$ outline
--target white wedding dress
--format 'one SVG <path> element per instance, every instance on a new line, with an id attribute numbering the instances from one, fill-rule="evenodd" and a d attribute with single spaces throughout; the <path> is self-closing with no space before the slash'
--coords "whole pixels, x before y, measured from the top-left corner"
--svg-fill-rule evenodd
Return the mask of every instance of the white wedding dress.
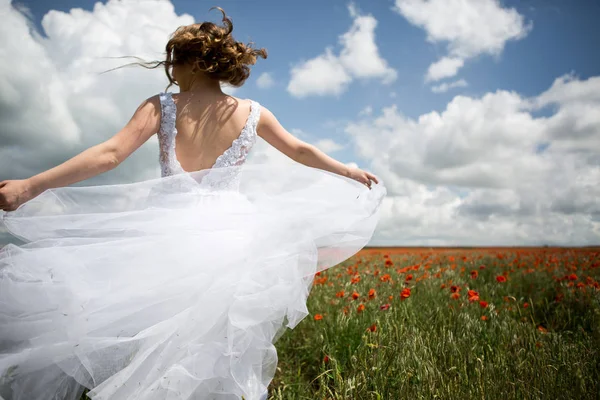
<path id="1" fill-rule="evenodd" d="M 86 395 L 95 400 L 145 400 L 264 399 L 278 363 L 275 342 L 287 328 L 293 328 L 309 313 L 306 304 L 315 273 L 345 261 L 368 243 L 377 224 L 381 201 L 387 193 L 382 181 L 371 189 L 349 178 L 299 164 L 283 167 L 243 164 L 256 139 L 260 105 L 252 101 L 251 113 L 240 135 L 210 169 L 186 173 L 175 157 L 175 105 L 169 93 L 161 94 L 162 118 L 159 132 L 161 177 L 136 183 L 50 189 L 11 212 L 3 212 L 2 222 L 11 234 L 27 242 L 20 246 L 9 244 L 0 250 L 0 398 L 7 400 L 78 400 L 86 387 L 92 390 Z"/>

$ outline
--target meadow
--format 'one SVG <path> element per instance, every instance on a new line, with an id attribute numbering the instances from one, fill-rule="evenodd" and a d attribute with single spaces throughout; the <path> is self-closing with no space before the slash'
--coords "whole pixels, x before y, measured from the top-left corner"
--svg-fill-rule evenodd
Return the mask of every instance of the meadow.
<path id="1" fill-rule="evenodd" d="M 363 250 L 345 262 L 316 275 L 308 301 L 309 315 L 294 330 L 287 330 L 276 343 L 279 359 L 276 375 L 269 389 L 269 400 L 332 400 L 361 399 L 388 400 L 413 399 L 600 399 L 600 249 L 529 248 L 525 249 L 428 249 L 374 248 Z"/>
<path id="2" fill-rule="evenodd" d="M 299 400 L 304 399 L 483 399 L 600 399 L 600 249 L 525 248 L 467 249 L 389 249 L 365 249 L 343 263 L 316 275 L 308 302 L 310 314 L 294 330 L 289 330 L 276 342 L 279 358 L 277 372 L 271 385 L 269 399 Z"/>

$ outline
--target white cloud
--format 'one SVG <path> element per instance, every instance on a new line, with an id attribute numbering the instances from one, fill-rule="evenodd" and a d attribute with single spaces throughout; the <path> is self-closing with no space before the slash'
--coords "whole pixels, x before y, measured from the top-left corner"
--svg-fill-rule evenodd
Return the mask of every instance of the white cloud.
<path id="1" fill-rule="evenodd" d="M 600 125 L 600 76 L 592 77 L 584 81 L 579 80 L 573 75 L 566 75 L 555 80 L 552 86 L 538 97 L 530 102 L 532 109 L 538 109 L 549 106 L 558 107 L 557 111 L 547 119 L 548 133 L 548 142 L 552 148 L 564 151 L 574 152 L 596 158 L 596 162 L 600 163 L 600 158 L 596 155 L 600 153 L 600 137 L 598 133 Z M 595 152 L 596 154 L 588 154 L 590 152 Z"/>
<path id="2" fill-rule="evenodd" d="M 355 11 L 351 11 L 354 21 L 351 29 L 340 37 L 340 41 L 343 47 L 339 57 L 340 61 L 352 76 L 359 78 L 381 78 L 383 83 L 390 83 L 396 80 L 397 74 L 395 70 L 389 67 L 387 63 L 380 55 L 375 39 L 375 29 L 377 25 L 377 21 L 372 15 L 360 15 Z"/>
<path id="3" fill-rule="evenodd" d="M 394 10 L 403 16 L 411 23 L 424 29 L 427 33 L 427 40 L 432 43 L 443 42 L 447 43 L 448 55 L 430 66 L 427 76 L 427 80 L 438 80 L 456 75 L 458 71 L 463 65 L 462 61 L 484 54 L 488 54 L 497 56 L 501 54 L 507 41 L 520 39 L 526 36 L 532 28 L 531 23 L 526 24 L 523 16 L 513 8 L 504 8 L 498 0 L 396 0 Z"/>
<path id="4" fill-rule="evenodd" d="M 137 2 L 124 2 L 112 0 L 105 3 L 97 3 L 91 12 L 76 8 L 68 12 L 50 11 L 43 17 L 41 24 L 47 37 L 42 38 L 25 16 L 6 1 L 0 1 L 0 54 L 10 54 L 11 63 L 0 63 L 0 114 L 4 116 L 0 121 L 0 180 L 26 178 L 62 163 L 80 152 L 109 138 L 124 126 L 142 100 L 165 89 L 167 81 L 163 71 L 131 67 L 100 74 L 116 66 L 126 64 L 131 60 L 109 58 L 133 55 L 150 60 L 160 59 L 169 36 L 178 26 L 194 23 L 190 15 L 177 15 L 169 1 Z M 153 137 L 118 168 L 82 183 L 86 185 L 119 181 L 128 182 L 159 176 L 157 139 Z"/>
<path id="5" fill-rule="evenodd" d="M 263 72 L 257 79 L 256 83 L 259 88 L 263 89 L 267 89 L 273 87 L 275 83 L 271 73 L 267 72 Z"/>
<path id="6" fill-rule="evenodd" d="M 305 97 L 311 95 L 339 95 L 346 89 L 346 85 L 351 82 L 352 78 L 348 73 L 337 57 L 332 52 L 330 48 L 327 48 L 324 54 L 293 67 L 291 71 L 291 79 L 286 90 L 296 97 Z"/>
<path id="7" fill-rule="evenodd" d="M 334 54 L 331 47 L 327 47 L 324 53 L 312 59 L 301 62 L 291 68 L 291 78 L 287 88 L 288 92 L 295 97 L 304 97 L 312 95 L 322 96 L 327 95 L 340 95 L 355 78 L 361 79 L 376 78 L 380 79 L 384 84 L 388 84 L 396 80 L 397 74 L 380 55 L 375 39 L 375 29 L 378 21 L 371 15 L 360 15 L 352 3 L 349 7 L 350 16 L 354 19 L 353 24 L 349 31 L 340 36 L 339 40 L 342 46 L 339 56 Z"/>
<path id="8" fill-rule="evenodd" d="M 443 58 L 436 62 L 431 64 L 426 75 L 426 81 L 435 81 L 450 77 L 455 76 L 460 68 L 464 65 L 464 60 L 460 58 L 443 57 Z"/>
<path id="9" fill-rule="evenodd" d="M 597 244 L 600 240 L 600 122 L 599 76 L 581 80 L 572 76 L 559 77 L 548 90 L 533 98 L 523 98 L 517 93 L 500 90 L 477 98 L 456 96 L 442 112 L 431 112 L 414 119 L 403 116 L 394 106 L 383 109 L 380 115 L 350 123 L 346 127 L 347 133 L 353 138 L 357 154 L 371 162 L 370 169 L 385 181 L 389 192 L 382 217 L 382 226 L 377 235 L 379 240 L 394 238 L 405 244 L 474 244 Z M 550 117 L 535 117 L 532 112 L 547 105 L 557 107 Z"/>
<path id="10" fill-rule="evenodd" d="M 370 106 L 368 106 L 361 110 L 358 115 L 361 116 L 365 115 L 368 116 L 372 115 L 373 111 L 373 108 Z"/>
<path id="11" fill-rule="evenodd" d="M 449 83 L 443 83 L 439 85 L 431 87 L 432 92 L 437 93 L 444 93 L 453 88 L 464 87 L 468 86 L 468 83 L 463 79 L 462 79 Z"/>

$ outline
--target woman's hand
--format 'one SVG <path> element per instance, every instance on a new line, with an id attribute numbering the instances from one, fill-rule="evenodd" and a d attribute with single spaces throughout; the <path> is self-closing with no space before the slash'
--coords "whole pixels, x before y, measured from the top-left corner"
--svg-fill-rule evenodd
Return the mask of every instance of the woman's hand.
<path id="1" fill-rule="evenodd" d="M 8 180 L 0 182 L 0 209 L 6 211 L 13 211 L 26 202 L 37 196 L 37 194 L 29 181 L 30 180 Z"/>
<path id="2" fill-rule="evenodd" d="M 358 168 L 349 168 L 348 177 L 366 185 L 371 190 L 371 180 L 377 184 L 379 183 L 376 177 L 372 174 L 368 172 L 362 170 Z"/>

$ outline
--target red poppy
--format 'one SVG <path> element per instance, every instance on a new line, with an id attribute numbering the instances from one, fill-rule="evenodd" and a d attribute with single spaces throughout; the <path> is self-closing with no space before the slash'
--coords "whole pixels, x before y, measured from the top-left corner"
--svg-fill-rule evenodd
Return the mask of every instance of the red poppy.
<path id="1" fill-rule="evenodd" d="M 409 288 L 404 288 L 401 292 L 400 294 L 401 300 L 404 300 L 410 297 L 411 293 L 411 289 Z"/>
<path id="2" fill-rule="evenodd" d="M 365 305 L 364 304 L 360 304 L 357 308 L 357 312 L 361 312 L 365 309 Z"/>
<path id="3" fill-rule="evenodd" d="M 558 302 L 562 301 L 562 300 L 564 297 L 565 296 L 561 293 L 558 293 L 555 297 L 555 301 Z"/>
<path id="4" fill-rule="evenodd" d="M 502 275 L 498 275 L 500 276 L 496 276 L 496 281 L 500 283 L 506 282 L 506 277 Z"/>
<path id="5" fill-rule="evenodd" d="M 478 292 L 477 292 L 473 290 L 469 290 L 467 294 L 468 294 L 468 298 L 469 302 L 472 302 L 479 301 L 479 296 Z"/>
<path id="6" fill-rule="evenodd" d="M 377 324 L 375 324 L 371 325 L 368 329 L 369 331 L 374 332 L 375 332 L 377 328 L 376 325 Z"/>
<path id="7" fill-rule="evenodd" d="M 405 281 L 409 281 L 413 279 L 413 275 L 412 274 L 408 274 L 405 279 Z"/>
<path id="8" fill-rule="evenodd" d="M 476 279 L 478 276 L 478 271 L 474 270 L 473 269 L 470 273 L 472 279 Z"/>
<path id="9" fill-rule="evenodd" d="M 452 294 L 451 297 L 452 299 L 456 300 L 460 298 L 460 294 L 457 292 L 456 292 Z"/>
<path id="10" fill-rule="evenodd" d="M 342 290 L 336 293 L 336 297 L 344 297 L 345 293 L 344 290 Z"/>
<path id="11" fill-rule="evenodd" d="M 355 300 L 359 298 L 360 297 L 359 292 L 358 294 L 355 290 L 352 294 L 352 298 Z"/>
<path id="12" fill-rule="evenodd" d="M 486 301 L 480 301 L 479 303 L 482 308 L 487 308 L 488 306 L 488 302 Z"/>
<path id="13" fill-rule="evenodd" d="M 389 303 L 385 303 L 387 304 L 384 304 L 380 306 L 380 310 L 388 310 L 390 308 L 390 304 Z"/>
<path id="14" fill-rule="evenodd" d="M 316 314 L 314 317 L 315 320 L 321 320 L 323 319 L 323 315 L 319 314 Z"/>

